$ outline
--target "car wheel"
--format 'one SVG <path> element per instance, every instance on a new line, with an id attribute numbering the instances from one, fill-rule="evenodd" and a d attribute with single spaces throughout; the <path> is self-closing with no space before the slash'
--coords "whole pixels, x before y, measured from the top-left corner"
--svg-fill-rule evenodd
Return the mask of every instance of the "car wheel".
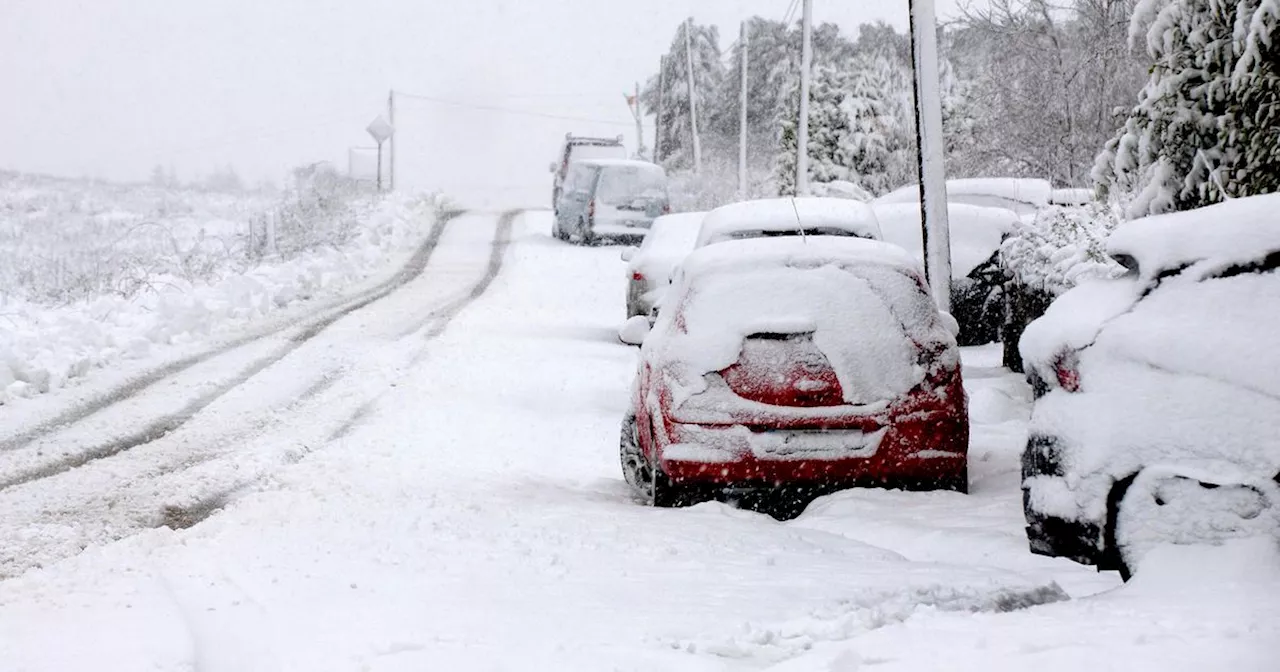
<path id="1" fill-rule="evenodd" d="M 1126 582 L 1131 578 L 1148 552 L 1160 544 L 1216 544 L 1231 538 L 1269 534 L 1280 537 L 1280 501 L 1266 485 L 1235 482 L 1217 483 L 1179 474 L 1166 469 L 1148 469 L 1118 483 L 1111 498 L 1112 508 L 1108 515 L 1109 529 L 1106 536 L 1112 563 Z"/>
<path id="2" fill-rule="evenodd" d="M 689 505 L 700 501 L 692 488 L 673 484 L 661 469 L 652 465 L 643 453 L 639 444 L 638 421 L 634 411 L 628 411 L 621 424 L 620 437 L 620 461 L 625 480 L 631 488 L 636 499 L 643 504 L 654 507 L 669 508 Z"/>
<path id="3" fill-rule="evenodd" d="M 589 228 L 584 220 L 579 220 L 578 229 L 580 233 L 580 240 L 582 244 L 590 246 L 596 244 L 597 238 L 593 231 Z"/>

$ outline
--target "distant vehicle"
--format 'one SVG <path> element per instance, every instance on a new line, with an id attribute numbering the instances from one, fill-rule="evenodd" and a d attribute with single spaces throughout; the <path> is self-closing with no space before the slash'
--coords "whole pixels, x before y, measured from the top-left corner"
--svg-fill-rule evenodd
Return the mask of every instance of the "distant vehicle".
<path id="1" fill-rule="evenodd" d="M 854 237 L 819 236 L 727 241 L 695 250 L 680 265 L 661 312 L 643 344 L 630 407 L 621 425 L 620 457 L 625 478 L 641 499 L 655 506 L 679 506 L 736 492 L 778 493 L 797 500 L 855 485 L 967 491 L 968 419 L 953 321 L 936 311 L 914 259 L 898 246 Z"/>
<path id="2" fill-rule="evenodd" d="M 1037 211 L 1049 204 L 1053 190 L 1048 180 L 1029 178 L 966 178 L 946 180 L 947 202 L 1009 209 L 1021 217 L 1033 217 Z M 919 185 L 913 184 L 902 187 L 876 199 L 872 203 L 920 203 Z"/>
<path id="3" fill-rule="evenodd" d="M 552 205 L 553 209 L 558 206 L 564 182 L 568 175 L 569 167 L 574 161 L 594 159 L 627 159 L 627 152 L 622 142 L 623 136 L 612 138 L 574 136 L 570 133 L 566 136 L 560 152 L 559 160 L 550 163 L 550 170 L 553 174 L 553 188 Z"/>
<path id="4" fill-rule="evenodd" d="M 623 259 L 627 261 L 628 287 L 626 302 L 627 317 L 650 315 L 653 308 L 669 287 L 672 273 L 677 264 L 692 251 L 705 212 L 694 212 L 665 215 L 656 219 L 639 248 L 628 248 L 623 251 Z"/>
<path id="5" fill-rule="evenodd" d="M 1018 216 L 1010 209 L 953 202 L 948 205 L 952 273 L 951 312 L 960 324 L 959 342 L 962 346 L 983 344 L 997 341 L 1004 317 L 1003 293 L 1006 275 L 999 262 L 998 253 L 1003 240 L 1018 225 Z M 884 240 L 905 248 L 923 262 L 922 216 L 917 202 L 905 203 L 876 203 L 872 205 Z"/>
<path id="6" fill-rule="evenodd" d="M 819 197 L 784 197 L 736 202 L 712 210 L 703 221 L 695 248 L 731 240 L 781 236 L 847 236 L 879 240 L 881 234 L 874 211 L 867 205 L 855 200 Z"/>
<path id="7" fill-rule="evenodd" d="M 1122 277 L 1079 285 L 1062 295 L 1025 332 L 1019 344 L 1036 400 L 1022 464 L 1024 507 L 1031 551 L 1133 575 L 1144 555 L 1156 544 L 1216 543 L 1233 536 L 1280 535 L 1280 351 L 1275 347 L 1280 320 L 1280 194 L 1237 199 L 1193 211 L 1151 217 L 1122 224 L 1108 240 L 1108 252 L 1129 271 Z"/>
<path id="8" fill-rule="evenodd" d="M 556 238 L 590 244 L 603 240 L 622 242 L 639 242 L 657 217 L 670 212 L 666 175 L 661 167 L 644 161 L 613 159 L 591 159 L 572 163 L 556 210 L 553 234 Z"/>

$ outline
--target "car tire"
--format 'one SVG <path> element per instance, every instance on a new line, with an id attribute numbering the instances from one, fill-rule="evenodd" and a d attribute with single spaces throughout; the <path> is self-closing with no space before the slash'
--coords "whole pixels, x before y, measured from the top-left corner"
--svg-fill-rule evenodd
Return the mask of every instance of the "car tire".
<path id="1" fill-rule="evenodd" d="M 694 489 L 673 484 L 660 467 L 653 466 L 644 455 L 639 444 L 638 420 L 634 411 L 630 410 L 623 419 L 620 430 L 620 460 L 624 478 L 638 501 L 648 506 L 660 508 L 671 508 L 689 505 L 701 500 L 694 495 Z"/>
<path id="2" fill-rule="evenodd" d="M 580 242 L 584 245 L 591 246 L 596 244 L 596 237 L 594 233 L 587 225 L 585 221 L 580 219 L 578 226 L 579 236 Z"/>

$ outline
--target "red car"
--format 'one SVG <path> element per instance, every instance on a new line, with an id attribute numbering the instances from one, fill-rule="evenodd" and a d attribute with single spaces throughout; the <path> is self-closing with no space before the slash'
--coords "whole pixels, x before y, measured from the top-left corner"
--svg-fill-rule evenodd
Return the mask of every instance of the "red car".
<path id="1" fill-rule="evenodd" d="M 621 460 L 625 478 L 641 499 L 655 506 L 677 506 L 739 492 L 776 491 L 818 494 L 857 485 L 967 491 L 968 421 L 954 321 L 934 307 L 917 264 L 904 249 L 877 241 L 846 237 L 813 236 L 729 241 L 697 249 L 683 262 L 651 332 L 645 337 L 630 410 L 621 425 Z"/>

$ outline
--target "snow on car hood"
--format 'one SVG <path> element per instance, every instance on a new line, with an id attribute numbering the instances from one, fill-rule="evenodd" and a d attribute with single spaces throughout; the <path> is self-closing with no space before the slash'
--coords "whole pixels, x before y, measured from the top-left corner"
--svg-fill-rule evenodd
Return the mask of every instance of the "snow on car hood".
<path id="1" fill-rule="evenodd" d="M 950 202 L 948 206 L 948 221 L 950 226 L 952 274 L 953 279 L 964 279 L 979 265 L 988 260 L 998 249 L 1005 235 L 1013 231 L 1019 219 L 1011 210 Z M 918 203 L 877 203 L 872 205 L 884 241 L 901 246 L 923 261 L 922 218 Z"/>
<path id="2" fill-rule="evenodd" d="M 686 396 L 705 390 L 704 374 L 722 370 L 738 360 L 745 337 L 755 333 L 813 333 L 813 340 L 836 372 L 846 403 L 865 404 L 896 398 L 920 382 L 924 372 L 917 362 L 915 348 L 903 328 L 927 328 L 937 321 L 931 306 L 910 277 L 890 267 L 874 265 L 846 268 L 831 264 L 807 268 L 788 266 L 720 273 L 701 278 L 697 285 L 685 293 L 676 319 L 665 313 L 658 326 L 667 334 L 657 358 L 673 375 Z"/>
<path id="3" fill-rule="evenodd" d="M 1235 199 L 1199 209 L 1142 218 L 1123 224 L 1108 238 L 1108 252 L 1113 256 L 1128 256 L 1136 260 L 1144 278 L 1155 278 L 1162 271 L 1201 262 L 1213 267 L 1253 262 L 1280 249 L 1280 193 Z"/>

